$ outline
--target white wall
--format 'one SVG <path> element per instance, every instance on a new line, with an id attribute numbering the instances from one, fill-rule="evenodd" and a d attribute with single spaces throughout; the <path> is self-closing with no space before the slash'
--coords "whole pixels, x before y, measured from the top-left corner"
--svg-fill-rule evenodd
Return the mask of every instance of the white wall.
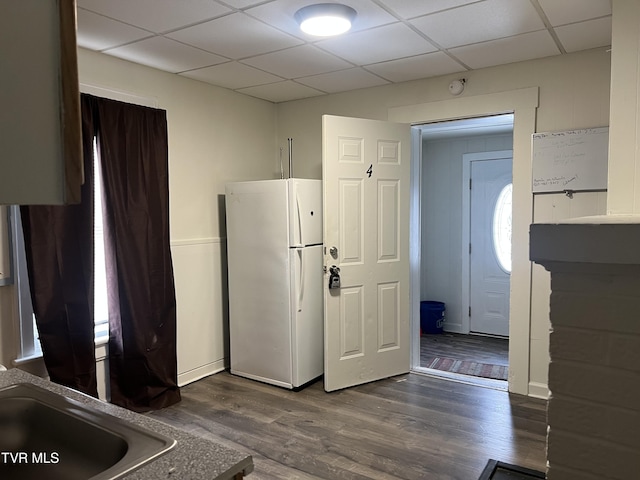
<path id="1" fill-rule="evenodd" d="M 463 301 L 461 288 L 462 282 L 462 241 L 463 155 L 467 153 L 477 153 L 490 151 L 511 150 L 513 145 L 513 135 L 509 134 L 464 136 L 423 141 L 422 186 L 421 198 L 422 210 L 421 300 L 433 300 L 446 302 L 445 331 L 462 332 Z"/>
<path id="2" fill-rule="evenodd" d="M 514 139 L 514 274 L 512 278 L 512 307 L 515 302 L 517 314 L 511 316 L 518 325 L 510 341 L 519 360 L 511 363 L 510 386 L 514 392 L 527 394 L 531 391 L 530 374 L 531 369 L 546 370 L 549 356 L 530 349 L 531 264 L 528 260 L 528 227 L 532 220 L 531 165 L 530 134 L 536 131 L 555 131 L 608 125 L 609 111 L 610 55 L 605 48 L 472 71 L 464 75 L 467 80 L 465 91 L 461 96 L 453 98 L 448 92 L 448 85 L 458 74 L 307 99 L 278 105 L 278 144 L 286 143 L 286 137 L 294 137 L 298 151 L 296 173 L 320 179 L 321 171 L 321 114 L 342 115 L 377 119 L 400 118 L 418 121 L 422 119 L 451 119 L 471 111 L 482 111 L 493 98 L 516 97 L 527 88 L 535 87 L 539 93 L 537 100 L 537 115 L 531 119 L 528 114 L 515 118 L 514 131 L 520 131 L 518 144 Z M 495 103 L 495 110 L 503 108 L 504 103 Z M 522 133 L 523 125 L 532 131 Z"/>

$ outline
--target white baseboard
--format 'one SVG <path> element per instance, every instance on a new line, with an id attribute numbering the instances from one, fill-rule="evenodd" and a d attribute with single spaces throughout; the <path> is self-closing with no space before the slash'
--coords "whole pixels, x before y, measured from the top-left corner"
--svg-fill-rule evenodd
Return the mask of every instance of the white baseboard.
<path id="1" fill-rule="evenodd" d="M 188 384 L 213 374 L 221 372 L 225 369 L 225 362 L 223 358 L 219 360 L 185 372 L 178 374 L 178 386 L 181 387 Z"/>
<path id="2" fill-rule="evenodd" d="M 443 331 L 447 333 L 454 333 L 467 334 L 470 332 L 467 332 L 463 331 L 462 325 L 458 324 L 447 324 L 445 320 L 445 323 L 443 327 Z"/>
<path id="3" fill-rule="evenodd" d="M 549 396 L 549 390 L 547 384 L 543 384 L 538 382 L 529 382 L 528 389 L 528 395 L 532 397 L 548 400 Z"/>

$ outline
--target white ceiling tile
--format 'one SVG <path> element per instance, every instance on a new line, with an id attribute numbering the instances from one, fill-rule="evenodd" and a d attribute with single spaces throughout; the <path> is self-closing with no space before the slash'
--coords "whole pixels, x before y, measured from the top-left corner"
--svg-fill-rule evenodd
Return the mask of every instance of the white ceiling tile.
<path id="1" fill-rule="evenodd" d="M 296 78 L 330 72 L 348 68 L 352 66 L 347 62 L 317 48 L 311 45 L 303 45 L 289 49 L 271 53 L 243 60 L 244 63 L 285 78 Z"/>
<path id="2" fill-rule="evenodd" d="M 89 49 L 96 50 L 101 50 L 144 38 L 152 35 L 152 33 L 105 17 L 82 9 L 77 9 L 77 40 L 78 46 Z"/>
<path id="3" fill-rule="evenodd" d="M 431 0 L 427 1 L 423 0 L 382 0 L 382 2 L 398 15 L 406 19 L 428 14 L 476 2 L 477 0 Z"/>
<path id="4" fill-rule="evenodd" d="M 314 89 L 289 80 L 287 81 L 236 90 L 239 92 L 276 103 L 323 95 L 323 92 Z"/>
<path id="5" fill-rule="evenodd" d="M 175 73 L 220 63 L 228 61 L 224 58 L 204 51 L 160 36 L 154 37 L 120 47 L 108 50 L 105 53 L 134 62 L 162 70 Z"/>
<path id="6" fill-rule="evenodd" d="M 134 25 L 158 33 L 196 23 L 230 13 L 231 9 L 211 0 L 107 0 L 78 0 L 78 6 L 129 24 Z"/>
<path id="7" fill-rule="evenodd" d="M 236 13 L 191 27 L 169 33 L 166 36 L 177 40 L 232 59 L 239 59 L 289 47 L 303 43 L 299 39 L 292 37 L 241 13 Z"/>
<path id="8" fill-rule="evenodd" d="M 295 19 L 295 14 L 299 9 L 312 3 L 308 0 L 282 0 L 265 4 L 246 10 L 246 13 L 259 19 L 281 30 L 290 34 L 295 35 L 308 41 L 313 41 L 320 40 L 321 37 L 314 36 L 303 33 Z M 356 10 L 356 17 L 353 23 L 351 32 L 353 32 L 395 22 L 398 20 L 382 8 L 374 3 L 370 0 L 343 0 L 339 2 L 349 6 Z"/>
<path id="9" fill-rule="evenodd" d="M 408 57 L 437 50 L 433 45 L 402 23 L 395 23 L 360 32 L 351 33 L 338 37 L 317 42 L 318 46 L 358 65 L 364 65 L 386 61 L 396 58 Z"/>
<path id="10" fill-rule="evenodd" d="M 243 88 L 271 83 L 279 82 L 283 80 L 282 78 L 237 62 L 228 62 L 223 64 L 202 68 L 182 73 L 181 75 L 215 85 L 227 88 L 234 89 Z"/>
<path id="11" fill-rule="evenodd" d="M 556 55 L 560 53 L 550 34 L 545 30 L 507 38 L 451 49 L 450 53 L 467 65 L 472 69 L 476 69 Z"/>
<path id="12" fill-rule="evenodd" d="M 572 52 L 611 45 L 612 37 L 612 26 L 611 17 L 603 17 L 605 18 L 596 19 L 578 23 L 557 27 L 554 29 L 560 41 L 567 52 Z"/>
<path id="13" fill-rule="evenodd" d="M 544 11 L 552 26 L 555 26 L 578 22 L 604 16 L 611 15 L 611 0 L 538 0 L 540 5 Z"/>
<path id="14" fill-rule="evenodd" d="M 350 69 L 302 78 L 295 80 L 298 82 L 316 89 L 329 93 L 333 93 L 388 84 L 389 82 L 360 68 L 352 68 Z"/>
<path id="15" fill-rule="evenodd" d="M 222 3 L 228 5 L 233 8 L 238 9 L 244 9 L 258 4 L 265 3 L 265 0 L 217 0 Z M 272 0 L 270 1 L 276 1 Z"/>
<path id="16" fill-rule="evenodd" d="M 496 39 L 533 31 L 545 28 L 544 23 L 529 0 L 488 0 L 418 18 L 411 21 L 419 30 L 444 48 L 448 48 Z"/>
<path id="17" fill-rule="evenodd" d="M 401 82 L 465 71 L 465 68 L 446 54 L 442 52 L 435 52 L 417 56 L 370 65 L 369 64 L 366 68 L 376 74 L 392 82 Z"/>

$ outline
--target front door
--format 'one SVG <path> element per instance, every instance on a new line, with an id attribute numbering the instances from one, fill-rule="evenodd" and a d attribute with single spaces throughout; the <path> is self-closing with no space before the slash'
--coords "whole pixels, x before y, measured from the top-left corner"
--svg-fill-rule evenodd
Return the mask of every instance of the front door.
<path id="1" fill-rule="evenodd" d="M 408 372 L 410 368 L 410 310 L 409 235 L 410 162 L 410 125 L 324 115 L 323 123 L 324 264 L 326 268 L 324 287 L 325 361 L 325 390 L 332 391 Z M 334 277 L 334 288 L 329 288 L 332 267 L 339 268 L 339 287 Z"/>
<path id="2" fill-rule="evenodd" d="M 470 256 L 470 332 L 476 333 L 509 336 L 510 281 L 511 263 L 511 210 L 512 158 L 501 158 L 490 160 L 471 161 Z"/>

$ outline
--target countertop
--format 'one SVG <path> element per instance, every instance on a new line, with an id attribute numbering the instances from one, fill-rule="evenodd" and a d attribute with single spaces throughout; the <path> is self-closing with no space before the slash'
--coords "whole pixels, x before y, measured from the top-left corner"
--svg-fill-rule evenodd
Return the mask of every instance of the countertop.
<path id="1" fill-rule="evenodd" d="M 183 480 L 221 480 L 232 479 L 239 473 L 249 474 L 253 469 L 253 462 L 251 456 L 175 428 L 157 420 L 96 399 L 68 388 L 61 386 L 15 368 L 7 371 L 0 371 L 0 388 L 18 383 L 30 383 L 75 400 L 83 404 L 174 439 L 178 442 L 174 448 L 154 461 L 123 477 L 129 480 L 152 480 L 160 479 Z"/>

